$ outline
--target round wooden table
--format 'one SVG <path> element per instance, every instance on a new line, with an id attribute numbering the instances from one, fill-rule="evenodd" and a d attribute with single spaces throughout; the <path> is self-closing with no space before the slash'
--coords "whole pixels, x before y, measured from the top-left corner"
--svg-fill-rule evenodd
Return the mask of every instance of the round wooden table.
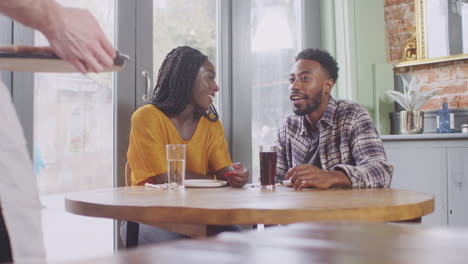
<path id="1" fill-rule="evenodd" d="M 131 187 L 113 188 L 73 193 L 66 196 L 66 210 L 71 213 L 88 216 L 111 218 L 155 225 L 162 223 L 216 225 L 263 224 L 271 225 L 310 221 L 357 221 L 378 222 L 401 221 L 417 219 L 434 211 L 434 196 L 430 194 L 387 188 L 355 189 L 331 189 L 327 190 L 307 189 L 300 191 L 296 191 L 289 187 L 279 186 L 274 191 L 266 190 L 249 185 L 243 188 L 209 188 L 187 189 L 180 191 L 160 190 L 148 187 Z"/>

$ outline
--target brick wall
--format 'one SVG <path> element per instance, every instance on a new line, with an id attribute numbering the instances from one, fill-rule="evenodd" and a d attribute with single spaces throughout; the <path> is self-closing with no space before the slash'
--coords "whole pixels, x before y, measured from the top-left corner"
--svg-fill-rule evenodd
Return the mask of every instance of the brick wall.
<path id="1" fill-rule="evenodd" d="M 468 109 L 468 59 L 464 60 L 438 63 L 394 69 L 396 74 L 406 73 L 416 78 L 417 81 L 423 83 L 423 90 L 434 88 L 442 88 L 438 95 L 429 100 L 422 110 L 434 110 L 438 109 L 441 101 L 441 97 L 447 97 L 450 108 L 461 108 Z M 385 0 L 386 39 L 387 61 L 394 65 L 398 64 L 402 59 L 402 52 L 408 38 L 411 30 L 415 25 L 414 0 Z"/>

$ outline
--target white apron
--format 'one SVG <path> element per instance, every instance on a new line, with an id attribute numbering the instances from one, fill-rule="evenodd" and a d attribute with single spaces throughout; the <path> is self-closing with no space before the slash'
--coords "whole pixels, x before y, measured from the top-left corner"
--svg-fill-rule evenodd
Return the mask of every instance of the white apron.
<path id="1" fill-rule="evenodd" d="M 23 263 L 40 263 L 45 261 L 45 253 L 43 241 L 41 218 L 41 205 L 38 194 L 36 179 L 33 170 L 32 163 L 27 151 L 25 138 L 15 110 L 12 103 L 10 94 L 4 84 L 0 80 L 0 202 L 6 227 L 8 231 L 12 250 L 12 254 L 14 262 Z"/>

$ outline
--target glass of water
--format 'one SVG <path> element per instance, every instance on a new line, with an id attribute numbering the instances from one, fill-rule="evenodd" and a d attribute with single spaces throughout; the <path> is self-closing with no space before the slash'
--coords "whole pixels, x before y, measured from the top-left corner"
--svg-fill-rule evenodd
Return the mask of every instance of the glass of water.
<path id="1" fill-rule="evenodd" d="M 186 148 L 186 144 L 167 144 L 166 147 L 167 164 L 168 172 L 168 183 L 169 189 L 177 190 L 181 190 L 185 188 L 185 166 Z"/>

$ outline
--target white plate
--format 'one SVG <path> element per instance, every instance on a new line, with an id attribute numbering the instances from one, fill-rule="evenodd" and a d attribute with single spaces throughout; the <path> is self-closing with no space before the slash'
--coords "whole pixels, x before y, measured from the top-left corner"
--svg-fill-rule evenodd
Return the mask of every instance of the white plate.
<path id="1" fill-rule="evenodd" d="M 227 185 L 227 182 L 222 180 L 213 180 L 197 179 L 193 179 L 191 180 L 185 180 L 185 187 L 192 188 L 204 188 L 221 187 Z"/>
<path id="2" fill-rule="evenodd" d="M 292 187 L 292 184 L 290 180 L 284 180 L 283 179 L 282 184 L 286 186 Z"/>

